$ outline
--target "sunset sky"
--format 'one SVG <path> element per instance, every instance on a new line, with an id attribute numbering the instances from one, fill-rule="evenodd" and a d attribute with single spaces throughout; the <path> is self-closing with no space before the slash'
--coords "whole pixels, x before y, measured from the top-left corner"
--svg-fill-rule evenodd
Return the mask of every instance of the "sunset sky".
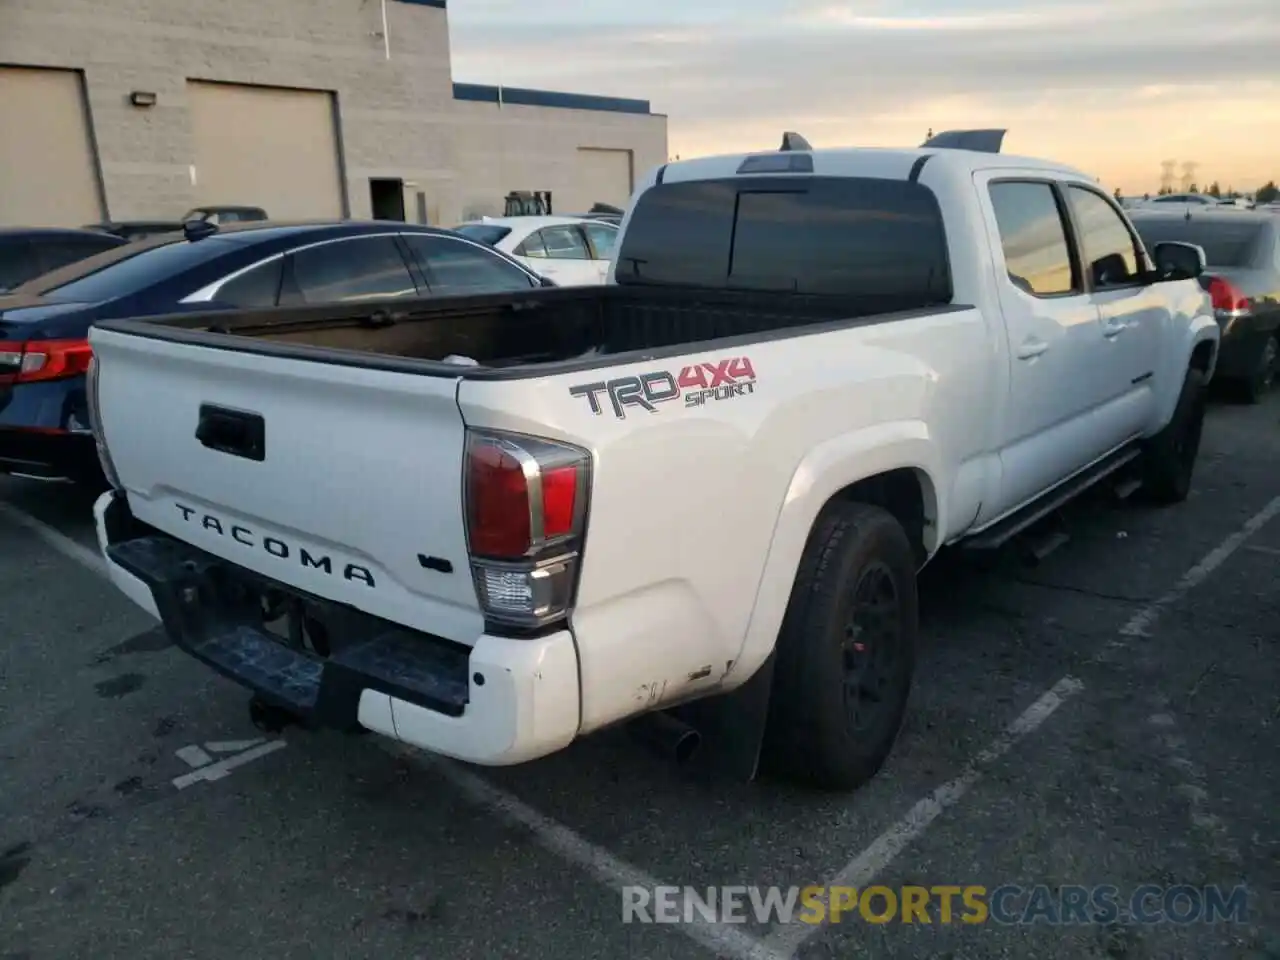
<path id="1" fill-rule="evenodd" d="M 917 145 L 929 128 L 1007 127 L 1004 151 L 1048 157 L 1076 165 L 1126 193 L 1156 192 L 1163 160 L 1197 161 L 1196 183 L 1251 189 L 1280 175 L 1280 0 L 844 0 L 538 0 L 450 0 L 454 79 L 649 99 L 655 111 L 669 114 L 669 152 L 683 156 L 775 148 L 785 129 L 799 130 L 815 147 Z"/>

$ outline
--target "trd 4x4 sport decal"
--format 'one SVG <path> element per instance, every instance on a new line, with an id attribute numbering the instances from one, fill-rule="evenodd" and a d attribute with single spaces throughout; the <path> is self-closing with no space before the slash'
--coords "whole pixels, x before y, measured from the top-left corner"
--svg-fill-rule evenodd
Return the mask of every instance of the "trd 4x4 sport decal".
<path id="1" fill-rule="evenodd" d="M 619 419 L 625 418 L 628 407 L 637 407 L 652 413 L 657 412 L 657 405 L 682 398 L 686 408 L 753 393 L 757 378 L 748 357 L 735 357 L 711 363 L 702 363 L 683 367 L 677 375 L 669 371 L 659 371 L 578 385 L 569 387 L 570 396 L 586 398 L 593 414 L 600 415 L 604 412 L 599 395 L 606 394 L 614 414 Z"/>

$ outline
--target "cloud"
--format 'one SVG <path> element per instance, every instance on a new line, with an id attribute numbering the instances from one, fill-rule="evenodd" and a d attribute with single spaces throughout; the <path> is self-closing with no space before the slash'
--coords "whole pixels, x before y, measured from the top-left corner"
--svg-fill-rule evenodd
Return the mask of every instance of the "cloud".
<path id="1" fill-rule="evenodd" d="M 1052 0 L 976 4 L 959 0 L 861 2 L 740 0 L 737 4 L 659 0 L 638 4 L 601 0 L 588 7 L 552 0 L 533 5 L 508 0 L 471 0 L 450 9 L 455 78 L 646 98 L 670 117 L 671 152 L 687 154 L 771 147 L 782 129 L 800 129 L 813 143 L 919 143 L 923 129 L 995 124 L 1010 127 L 1009 149 L 1051 155 L 1095 169 L 1118 182 L 1158 175 L 1159 159 L 1189 152 L 1207 166 L 1219 165 L 1224 179 L 1280 176 L 1280 21 L 1275 0 L 1122 0 L 1111 3 Z"/>

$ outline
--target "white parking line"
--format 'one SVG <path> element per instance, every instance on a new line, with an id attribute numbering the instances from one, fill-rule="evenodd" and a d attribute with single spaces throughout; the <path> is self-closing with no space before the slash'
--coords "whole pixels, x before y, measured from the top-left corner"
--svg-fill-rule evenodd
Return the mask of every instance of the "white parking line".
<path id="1" fill-rule="evenodd" d="M 1149 637 L 1151 630 L 1162 611 L 1179 600 L 1192 589 L 1202 582 L 1266 524 L 1280 514 L 1280 496 L 1274 498 L 1260 511 L 1248 520 L 1242 528 L 1222 542 L 1193 567 L 1166 593 L 1136 613 L 1120 630 L 1121 638 Z M 1126 641 L 1122 639 L 1111 642 L 1111 647 L 1125 646 Z"/>
<path id="2" fill-rule="evenodd" d="M 283 740 L 274 740 L 219 761 L 202 766 L 197 769 L 173 779 L 172 783 L 175 788 L 182 790 L 199 782 L 214 781 L 225 778 L 236 768 L 284 748 L 288 744 Z"/>
<path id="3" fill-rule="evenodd" d="M 33 517 L 8 503 L 0 502 L 0 516 L 26 529 L 57 552 L 104 578 L 108 578 L 105 562 L 95 551 L 80 544 L 66 536 L 51 526 Z"/>
<path id="4" fill-rule="evenodd" d="M 963 773 L 916 804 L 908 814 L 882 834 L 839 873 L 828 885 L 865 888 L 894 858 L 905 846 L 922 835 L 929 825 L 982 777 L 982 768 L 1008 751 L 1019 739 L 1039 726 L 1064 700 L 1081 689 L 1079 682 L 1068 676 L 1063 678 L 1041 697 L 999 737 L 967 765 Z M 1114 651 L 1127 645 L 1129 638 L 1147 636 L 1163 610 L 1175 603 L 1202 582 L 1266 524 L 1280 514 L 1279 495 L 1183 575 L 1169 591 L 1135 613 L 1119 630 L 1120 636 L 1109 644 L 1107 650 Z M 775 950 L 789 957 L 823 928 L 819 925 L 802 927 L 781 927 L 765 942 Z"/>
<path id="5" fill-rule="evenodd" d="M 1021 740 L 1036 730 L 1068 699 L 1081 691 L 1084 686 L 1076 679 L 1067 675 L 1043 694 L 986 747 L 969 761 L 960 775 L 937 788 L 917 803 L 899 820 L 882 833 L 829 881 L 826 887 L 845 886 L 863 889 L 892 862 L 903 849 L 920 837 L 941 814 L 960 800 L 982 777 L 987 767 L 1005 755 Z M 806 942 L 821 931 L 826 924 L 825 911 L 823 924 L 782 926 L 765 942 L 778 954 L 789 958 Z"/>
<path id="6" fill-rule="evenodd" d="M 603 885 L 614 889 L 619 895 L 619 919 L 621 923 L 622 888 L 630 885 L 651 890 L 662 885 L 660 881 L 587 840 L 568 827 L 540 813 L 516 798 L 446 758 L 434 756 L 391 741 L 378 744 L 388 752 L 437 771 L 467 798 L 511 824 L 523 826 L 545 850 L 584 869 Z M 720 957 L 736 960 L 786 960 L 787 954 L 781 953 L 735 926 L 708 921 L 695 915 L 693 922 L 680 924 L 677 929 Z"/>
<path id="7" fill-rule="evenodd" d="M 864 887 L 890 864 L 894 858 L 981 780 L 986 768 L 1009 752 L 1017 743 L 1040 727 L 1066 700 L 1083 690 L 1080 681 L 1068 675 L 1057 682 L 964 767 L 964 771 L 923 799 L 836 874 L 830 885 Z M 386 750 L 436 769 L 467 798 L 509 821 L 526 827 L 544 849 L 588 871 L 599 881 L 618 890 L 633 885 L 652 889 L 661 884 L 654 878 L 452 762 L 386 740 Z M 781 926 L 764 942 L 735 927 L 703 920 L 675 927 L 701 945 L 730 960 L 785 960 L 824 928 L 820 925 Z M 1109 645 L 1110 650 L 1124 646 L 1131 637 L 1147 636 L 1163 610 L 1175 603 L 1203 581 L 1270 520 L 1280 514 L 1280 497 L 1274 499 L 1192 568 L 1169 591 L 1139 611 L 1119 630 L 1120 637 Z M 100 557 L 36 519 L 0 502 L 0 514 L 32 531 L 54 549 L 101 575 L 107 575 Z M 213 767 L 236 766 L 285 745 L 277 741 L 178 778 L 206 779 L 202 774 Z"/>

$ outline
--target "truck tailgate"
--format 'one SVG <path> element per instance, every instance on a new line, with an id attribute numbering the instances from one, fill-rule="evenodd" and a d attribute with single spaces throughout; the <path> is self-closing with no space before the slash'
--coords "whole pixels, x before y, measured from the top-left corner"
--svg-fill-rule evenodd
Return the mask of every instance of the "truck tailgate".
<path id="1" fill-rule="evenodd" d="M 97 402 L 105 443 L 136 518 L 227 560 L 298 589 L 448 639 L 472 645 L 484 630 L 468 560 L 461 493 L 465 427 L 456 401 L 457 379 L 372 370 L 181 344 L 95 328 L 90 337 L 98 365 Z"/>

